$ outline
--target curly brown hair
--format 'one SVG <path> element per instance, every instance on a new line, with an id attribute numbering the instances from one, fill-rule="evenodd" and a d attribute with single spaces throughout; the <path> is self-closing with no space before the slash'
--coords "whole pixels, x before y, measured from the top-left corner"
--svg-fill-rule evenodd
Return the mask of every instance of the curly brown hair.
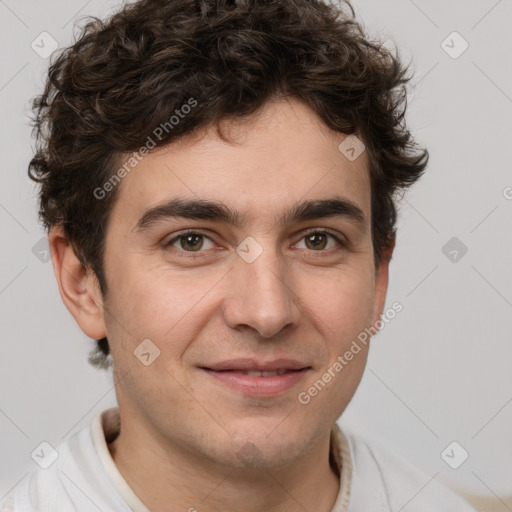
<path id="1" fill-rule="evenodd" d="M 338 132 L 357 135 L 365 144 L 370 163 L 372 235 L 376 267 L 381 263 L 384 250 L 394 242 L 396 229 L 396 194 L 415 182 L 426 168 L 429 153 L 414 142 L 404 120 L 407 102 L 408 67 L 402 64 L 397 50 L 393 53 L 366 35 L 348 0 L 337 5 L 319 0 L 144 0 L 128 5 L 105 21 L 90 17 L 73 44 L 53 57 L 43 93 L 33 100 L 36 152 L 29 165 L 29 177 L 41 184 L 39 215 L 46 229 L 60 224 L 84 267 L 89 266 L 97 277 L 103 296 L 108 292 L 102 265 L 106 226 L 117 195 L 115 187 L 99 199 L 95 191 L 111 179 L 120 162 L 145 144 L 157 126 L 168 125 L 154 144 L 162 147 L 194 131 L 214 124 L 220 137 L 219 120 L 249 117 L 273 97 L 292 97 L 303 101 L 313 109 L 328 127 Z M 169 119 L 193 97 L 197 105 L 170 128 Z M 89 360 L 102 367 L 102 357 L 109 353 L 108 342 L 104 339 L 98 341 L 98 353 Z"/>

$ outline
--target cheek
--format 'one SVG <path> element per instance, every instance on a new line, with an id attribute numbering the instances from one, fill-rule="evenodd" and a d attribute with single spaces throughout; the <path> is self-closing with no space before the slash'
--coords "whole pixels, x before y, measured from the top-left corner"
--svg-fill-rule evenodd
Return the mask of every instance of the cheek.
<path id="1" fill-rule="evenodd" d="M 369 338 L 364 330 L 371 325 L 374 287 L 372 273 L 354 269 L 341 271 L 323 282 L 322 288 L 315 288 L 309 299 L 312 321 L 316 321 L 316 330 L 320 332 L 325 350 L 325 356 L 322 367 L 300 391 L 297 397 L 298 403 L 313 416 L 321 415 L 335 421 L 343 412 L 352 398 L 363 375 L 367 359 L 369 344 Z"/>
<path id="2" fill-rule="evenodd" d="M 143 270 L 142 261 L 140 266 L 134 265 L 113 277 L 108 307 L 112 317 L 109 323 L 114 335 L 124 340 L 128 339 L 132 350 L 145 339 L 151 339 L 165 355 L 174 358 L 178 357 L 186 348 L 188 344 L 202 328 L 208 318 L 205 312 L 209 302 L 208 292 L 214 287 L 218 280 L 218 276 L 205 273 L 194 275 L 177 273 L 163 267 Z M 123 280 L 122 275 L 126 276 Z"/>
<path id="3" fill-rule="evenodd" d="M 301 296 L 308 297 L 304 301 L 313 313 L 312 320 L 318 319 L 317 328 L 329 342 L 331 351 L 342 351 L 346 345 L 350 345 L 353 340 L 357 338 L 358 334 L 371 324 L 373 307 L 374 289 L 373 275 L 371 271 L 359 269 L 343 269 L 322 279 L 310 280 L 315 282 L 315 287 L 308 293 L 304 292 Z"/>

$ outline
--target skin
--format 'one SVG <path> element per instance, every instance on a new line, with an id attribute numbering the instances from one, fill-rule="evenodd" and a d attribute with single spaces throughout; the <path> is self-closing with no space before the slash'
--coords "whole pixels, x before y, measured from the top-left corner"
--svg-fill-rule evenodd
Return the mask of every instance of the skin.
<path id="1" fill-rule="evenodd" d="M 300 510 L 331 511 L 339 489 L 339 477 L 328 462 L 330 430 L 353 397 L 366 365 L 367 351 L 365 347 L 305 406 L 297 400 L 298 393 L 307 390 L 350 346 L 360 332 L 376 323 L 383 311 L 388 283 L 389 248 L 381 265 L 375 270 L 371 233 L 371 189 L 366 152 L 351 163 L 337 148 L 346 136 L 329 129 L 310 108 L 296 99 L 270 101 L 256 116 L 221 125 L 231 142 L 222 141 L 211 127 L 147 155 L 121 183 L 107 229 L 104 264 L 108 293 L 102 298 L 95 276 L 81 265 L 59 226 L 50 232 L 52 259 L 62 299 L 85 334 L 95 339 L 108 337 L 113 359 L 113 369 L 122 427 L 119 437 L 109 445 L 115 463 L 136 494 L 152 510 L 163 510 L 162 503 L 172 503 L 172 510 L 206 510 L 285 511 Z M 275 397 L 250 397 L 225 386 L 198 367 L 237 357 L 262 359 L 295 358 L 312 366 L 297 385 Z M 135 226 L 145 210 L 174 198 L 219 200 L 247 217 L 239 228 L 217 221 L 176 218 L 159 221 L 141 232 Z M 343 217 L 319 218 L 286 225 L 279 216 L 293 204 L 307 200 L 332 198 L 336 195 L 349 199 L 365 213 L 362 225 Z M 143 339 L 151 339 L 161 354 L 147 367 L 132 353 Z M 254 262 L 248 264 L 235 250 L 250 235 L 264 250 Z M 320 235 L 320 248 L 307 243 L 305 228 L 326 229 L 348 242 L 343 246 Z M 201 249 L 195 253 L 178 234 L 189 227 L 205 235 Z"/>

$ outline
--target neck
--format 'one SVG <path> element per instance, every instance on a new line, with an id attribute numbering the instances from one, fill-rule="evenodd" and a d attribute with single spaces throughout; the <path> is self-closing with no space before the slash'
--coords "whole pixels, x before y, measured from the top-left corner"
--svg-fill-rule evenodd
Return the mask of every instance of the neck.
<path id="1" fill-rule="evenodd" d="M 336 469 L 331 467 L 329 454 L 330 446 L 330 431 L 301 458 L 283 467 L 265 470 L 228 467 L 202 457 L 170 442 L 162 450 L 162 442 L 145 431 L 133 428 L 134 423 L 124 421 L 122 430 L 118 437 L 108 445 L 116 466 L 134 492 L 149 510 L 162 510 L 162 503 L 170 503 L 172 510 L 223 512 L 227 510 L 243 510 L 247 512 L 282 512 L 292 510 L 314 510 L 318 512 L 331 512 L 339 490 L 339 476 Z"/>

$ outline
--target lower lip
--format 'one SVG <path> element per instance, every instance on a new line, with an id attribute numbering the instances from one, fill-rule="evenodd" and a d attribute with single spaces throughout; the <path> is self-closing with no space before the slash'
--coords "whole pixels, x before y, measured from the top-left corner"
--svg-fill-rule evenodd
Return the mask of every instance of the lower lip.
<path id="1" fill-rule="evenodd" d="M 306 367 L 305 369 L 287 372 L 281 375 L 277 375 L 272 377 L 252 376 L 234 372 L 226 371 L 215 371 L 206 369 L 202 369 L 214 378 L 231 388 L 243 394 L 258 397 L 268 397 L 278 395 L 290 389 L 303 379 L 308 370 Z"/>

